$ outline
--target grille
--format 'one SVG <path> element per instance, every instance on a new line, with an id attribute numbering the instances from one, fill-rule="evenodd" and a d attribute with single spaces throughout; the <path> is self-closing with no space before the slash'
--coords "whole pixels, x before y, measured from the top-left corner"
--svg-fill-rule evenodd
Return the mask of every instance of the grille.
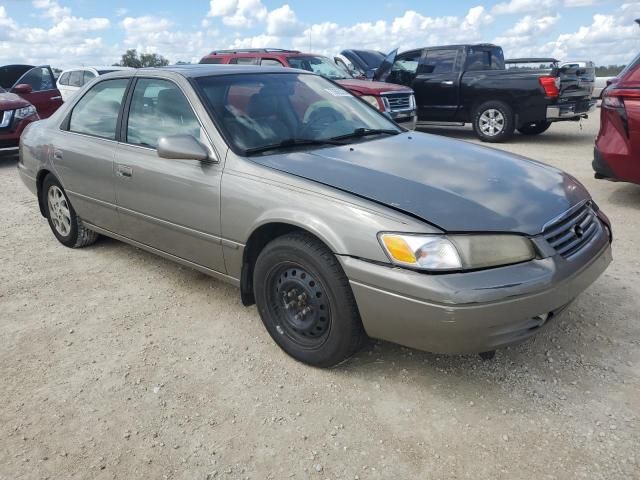
<path id="1" fill-rule="evenodd" d="M 599 222 L 595 213 L 590 204 L 587 203 L 570 210 L 544 228 L 543 232 L 543 236 L 547 241 L 559 254 L 565 258 L 569 258 L 579 252 L 596 234 L 599 229 Z"/>
<path id="2" fill-rule="evenodd" d="M 383 96 L 388 100 L 391 111 L 396 111 L 407 110 L 411 108 L 411 99 L 410 101 L 411 94 L 407 93 L 400 93 L 396 94 L 384 94 Z"/>

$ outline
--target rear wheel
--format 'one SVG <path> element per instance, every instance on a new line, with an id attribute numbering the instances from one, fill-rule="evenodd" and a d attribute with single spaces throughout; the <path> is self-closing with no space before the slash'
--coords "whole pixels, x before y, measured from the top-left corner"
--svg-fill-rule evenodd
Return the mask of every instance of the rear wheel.
<path id="1" fill-rule="evenodd" d="M 254 289 L 258 311 L 267 330 L 276 343 L 288 354 L 301 362 L 320 367 L 331 367 L 343 362 L 356 352 L 366 337 L 361 322 L 353 294 L 345 274 L 336 258 L 328 248 L 314 237 L 305 233 L 293 233 L 278 238 L 269 243 L 259 255 L 254 270 Z"/>
<path id="2" fill-rule="evenodd" d="M 48 220 L 51 229 L 56 238 L 64 245 L 71 248 L 80 248 L 94 243 L 98 239 L 98 234 L 84 226 L 82 222 L 75 212 L 62 186 L 54 176 L 48 174 L 43 183 L 42 191 L 45 214 Z"/>
<path id="3" fill-rule="evenodd" d="M 543 121 L 538 122 L 534 122 L 526 124 L 518 128 L 519 132 L 524 135 L 537 135 L 545 132 L 551 126 L 551 122 Z"/>
<path id="4" fill-rule="evenodd" d="M 472 117 L 472 124 L 474 131 L 481 141 L 495 143 L 507 141 L 513 135 L 515 128 L 514 114 L 512 109 L 506 102 L 492 100 L 483 103 L 474 110 Z"/>

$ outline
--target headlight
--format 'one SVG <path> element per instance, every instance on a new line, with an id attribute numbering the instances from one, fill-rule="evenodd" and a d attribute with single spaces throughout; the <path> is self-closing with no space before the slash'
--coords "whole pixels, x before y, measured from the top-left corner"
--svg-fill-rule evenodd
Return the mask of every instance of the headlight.
<path id="1" fill-rule="evenodd" d="M 380 105 L 377 98 L 375 96 L 365 95 L 360 97 L 360 98 L 368 103 L 378 110 L 380 110 Z"/>
<path id="2" fill-rule="evenodd" d="M 15 115 L 16 119 L 23 119 L 31 116 L 37 113 L 36 109 L 33 105 L 29 105 L 29 106 L 21 108 L 15 110 Z"/>
<path id="3" fill-rule="evenodd" d="M 501 235 L 430 235 L 396 234 L 384 233 L 379 236 L 382 245 L 390 259 L 395 264 L 425 270 L 470 270 L 512 264 L 530 260 L 535 258 L 535 251 L 530 240 L 522 236 L 505 234 Z"/>

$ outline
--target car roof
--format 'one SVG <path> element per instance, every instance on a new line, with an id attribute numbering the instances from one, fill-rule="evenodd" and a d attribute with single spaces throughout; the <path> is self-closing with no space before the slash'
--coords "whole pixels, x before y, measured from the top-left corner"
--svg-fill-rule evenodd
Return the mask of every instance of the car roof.
<path id="1" fill-rule="evenodd" d="M 104 77 L 143 76 L 147 73 L 176 73 L 186 78 L 195 78 L 209 76 L 213 76 L 235 74 L 266 74 L 270 73 L 291 74 L 313 74 L 305 70 L 294 69 L 290 68 L 249 65 L 207 64 L 188 64 L 186 65 L 174 65 L 162 67 L 150 67 L 138 69 L 125 70 L 109 73 Z"/>
<path id="2" fill-rule="evenodd" d="M 85 66 L 81 66 L 65 69 L 62 73 L 73 71 L 85 70 L 89 69 L 93 69 L 97 71 L 102 70 L 110 70 L 114 71 L 127 70 L 132 70 L 132 67 L 114 66 L 106 66 L 108 65 L 101 66 L 87 65 Z"/>

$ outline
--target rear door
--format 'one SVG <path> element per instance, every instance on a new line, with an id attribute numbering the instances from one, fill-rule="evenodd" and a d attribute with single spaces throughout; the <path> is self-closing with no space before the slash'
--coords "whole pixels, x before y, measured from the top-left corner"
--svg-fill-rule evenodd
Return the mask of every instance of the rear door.
<path id="1" fill-rule="evenodd" d="M 418 111 L 418 116 L 420 120 L 435 121 L 453 121 L 459 106 L 459 83 L 462 57 L 460 49 L 451 48 L 433 49 L 426 50 L 419 60 L 416 76 L 410 86 L 414 89 Z"/>
<path id="2" fill-rule="evenodd" d="M 23 84 L 27 84 L 31 86 L 33 92 L 19 95 L 35 106 L 41 118 L 47 118 L 53 114 L 63 103 L 62 97 L 60 92 L 56 86 L 53 74 L 50 68 L 46 66 L 39 66 L 31 69 L 16 81 L 16 85 Z"/>
<path id="3" fill-rule="evenodd" d="M 56 131 L 52 140 L 54 147 L 52 154 L 52 161 L 75 210 L 80 217 L 88 222 L 111 231 L 117 231 L 117 217 L 115 201 L 114 170 L 114 151 L 117 145 L 116 137 L 126 90 L 129 82 L 128 78 L 106 80 L 96 84 L 79 99 L 63 123 L 62 129 Z"/>
<path id="4" fill-rule="evenodd" d="M 120 225 L 119 233 L 140 243 L 219 272 L 225 272 L 220 233 L 220 186 L 223 164 L 206 161 L 168 159 L 159 157 L 156 149 L 159 137 L 182 134 L 192 135 L 213 151 L 206 133 L 185 94 L 178 85 L 169 80 L 157 78 L 137 78 L 130 101 L 128 117 L 124 119 L 120 143 L 116 152 L 116 191 Z"/>

